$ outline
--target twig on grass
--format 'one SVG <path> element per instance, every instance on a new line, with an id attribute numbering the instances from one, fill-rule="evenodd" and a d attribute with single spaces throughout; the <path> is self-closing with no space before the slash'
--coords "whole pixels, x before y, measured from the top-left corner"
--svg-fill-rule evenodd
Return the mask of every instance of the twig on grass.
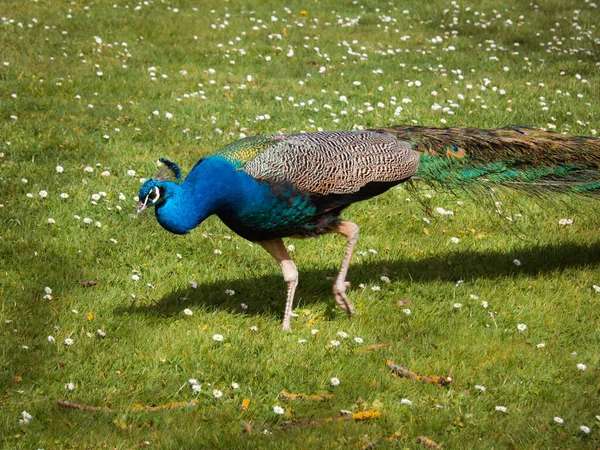
<path id="1" fill-rule="evenodd" d="M 57 402 L 59 406 L 76 409 L 88 411 L 102 411 L 110 413 L 114 413 L 115 411 L 107 407 L 102 407 L 86 405 L 67 401 L 63 400 L 58 400 Z"/>
<path id="2" fill-rule="evenodd" d="M 323 419 L 293 419 L 286 421 L 281 424 L 284 427 L 290 426 L 313 425 L 321 425 L 334 422 L 349 421 L 363 421 L 376 419 L 380 418 L 381 413 L 378 411 L 369 410 L 350 414 L 339 414 L 335 416 Z"/>
<path id="3" fill-rule="evenodd" d="M 284 400 L 314 400 L 323 401 L 327 399 L 331 399 L 333 396 L 333 394 L 310 394 L 298 393 L 300 394 L 289 393 L 284 390 L 279 393 L 277 398 Z"/>
<path id="4" fill-rule="evenodd" d="M 428 384 L 435 384 L 441 386 L 446 386 L 453 382 L 452 377 L 448 376 L 447 377 L 441 376 L 426 376 L 417 374 L 409 370 L 404 366 L 395 364 L 393 361 L 389 360 L 386 362 L 386 366 L 391 370 L 393 374 L 403 377 L 416 380 Z"/>
<path id="5" fill-rule="evenodd" d="M 187 407 L 195 407 L 199 400 L 192 400 L 187 402 L 174 402 L 163 405 L 153 406 L 138 404 L 134 405 L 131 410 L 133 412 L 139 412 L 143 411 L 150 412 L 155 412 L 172 409 Z M 63 407 L 82 410 L 95 412 L 98 411 L 102 411 L 110 413 L 116 413 L 117 411 L 107 407 L 103 407 L 81 404 L 64 400 L 58 400 L 57 404 Z"/>

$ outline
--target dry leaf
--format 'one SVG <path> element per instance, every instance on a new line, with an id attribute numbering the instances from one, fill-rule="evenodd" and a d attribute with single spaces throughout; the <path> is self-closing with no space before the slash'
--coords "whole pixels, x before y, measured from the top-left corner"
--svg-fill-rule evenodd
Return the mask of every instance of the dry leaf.
<path id="1" fill-rule="evenodd" d="M 242 411 L 247 411 L 250 403 L 250 399 L 246 398 L 244 398 L 242 402 L 242 403 L 241 407 Z"/>
<path id="2" fill-rule="evenodd" d="M 365 350 L 372 350 L 376 349 L 383 348 L 391 347 L 391 344 L 387 344 L 383 343 L 385 344 L 377 344 L 369 345 L 364 347 Z"/>
<path id="3" fill-rule="evenodd" d="M 440 450 L 441 446 L 434 441 L 424 436 L 418 436 L 418 441 L 426 447 L 432 449 L 436 450 Z"/>

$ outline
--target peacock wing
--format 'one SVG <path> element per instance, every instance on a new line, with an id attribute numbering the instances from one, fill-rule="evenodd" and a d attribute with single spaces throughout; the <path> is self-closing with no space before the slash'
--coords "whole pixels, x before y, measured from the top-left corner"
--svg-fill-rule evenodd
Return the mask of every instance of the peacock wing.
<path id="1" fill-rule="evenodd" d="M 243 165 L 243 170 L 255 178 L 271 182 L 286 182 L 303 192 L 320 195 L 356 193 L 368 183 L 386 183 L 397 182 L 409 178 L 416 172 L 419 162 L 419 154 L 411 150 L 409 143 L 399 141 L 393 134 L 377 131 L 341 131 L 269 136 L 271 144 Z"/>

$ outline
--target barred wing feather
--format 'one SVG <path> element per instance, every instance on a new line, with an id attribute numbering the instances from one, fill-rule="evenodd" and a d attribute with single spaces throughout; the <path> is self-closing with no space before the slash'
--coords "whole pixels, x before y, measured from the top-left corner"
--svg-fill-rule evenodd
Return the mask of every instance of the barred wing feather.
<path id="1" fill-rule="evenodd" d="M 273 145 L 263 151 L 244 165 L 241 169 L 257 179 L 273 182 L 287 182 L 303 192 L 319 195 L 340 194 L 353 194 L 369 183 L 401 181 L 411 177 L 416 171 L 419 163 L 419 155 L 411 149 L 409 144 L 386 132 L 368 131 L 341 131 L 269 136 L 273 141 Z"/>

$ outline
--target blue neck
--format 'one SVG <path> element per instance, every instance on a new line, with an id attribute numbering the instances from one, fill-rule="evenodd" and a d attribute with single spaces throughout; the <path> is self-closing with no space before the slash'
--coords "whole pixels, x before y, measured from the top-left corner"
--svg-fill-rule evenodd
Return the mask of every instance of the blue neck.
<path id="1" fill-rule="evenodd" d="M 196 227 L 210 215 L 223 213 L 235 215 L 267 194 L 265 186 L 255 180 L 243 171 L 238 171 L 227 161 L 218 157 L 210 157 L 195 166 L 181 185 L 168 181 L 162 183 L 165 190 L 164 201 L 156 207 L 156 217 L 161 226 L 171 232 L 178 234 L 184 234 Z"/>

